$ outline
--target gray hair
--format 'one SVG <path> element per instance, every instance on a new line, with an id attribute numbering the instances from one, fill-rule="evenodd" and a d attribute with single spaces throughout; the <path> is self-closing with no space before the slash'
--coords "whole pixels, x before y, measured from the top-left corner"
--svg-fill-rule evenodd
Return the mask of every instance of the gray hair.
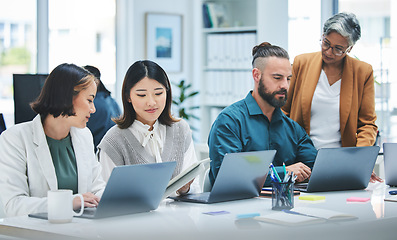
<path id="1" fill-rule="evenodd" d="M 339 13 L 335 15 L 330 18 L 324 23 L 323 32 L 325 36 L 332 32 L 335 32 L 341 35 L 345 38 L 346 38 L 349 44 L 349 46 L 352 46 L 360 39 L 361 35 L 361 29 L 358 21 L 356 17 L 353 13 L 348 13 L 342 12 L 344 13 Z"/>

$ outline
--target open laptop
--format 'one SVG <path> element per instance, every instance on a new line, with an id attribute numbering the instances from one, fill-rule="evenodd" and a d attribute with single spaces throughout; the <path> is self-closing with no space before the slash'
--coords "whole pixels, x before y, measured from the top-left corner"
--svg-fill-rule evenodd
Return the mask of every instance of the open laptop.
<path id="1" fill-rule="evenodd" d="M 86 218 L 102 218 L 136 213 L 147 212 L 157 209 L 169 181 L 176 166 L 176 162 L 162 162 L 164 163 L 144 164 L 140 164 L 115 167 L 112 172 L 97 208 L 93 209 L 86 209 L 81 217 Z"/>
<path id="2" fill-rule="evenodd" d="M 277 150 L 267 150 L 265 151 L 243 152 L 225 154 L 223 161 L 213 186 L 211 192 L 207 192 L 195 194 L 188 194 L 183 196 L 169 197 L 178 201 L 183 201 L 199 203 L 213 203 L 227 201 L 250 198 L 258 196 L 266 179 L 268 173 L 270 164 L 273 160 Z"/>
<path id="3" fill-rule="evenodd" d="M 112 172 L 100 201 L 96 208 L 85 208 L 82 215 L 77 217 L 96 219 L 151 211 L 157 209 L 169 181 L 176 166 L 176 162 L 162 162 L 164 163 L 143 164 L 120 166 L 115 167 Z M 36 213 L 28 215 L 31 217 L 47 219 L 47 213 Z"/>
<path id="4" fill-rule="evenodd" d="M 388 185 L 393 186 L 397 186 L 397 143 L 384 143 L 383 146 L 384 167 L 385 171 L 385 183 Z"/>
<path id="5" fill-rule="evenodd" d="M 363 189 L 367 187 L 380 149 L 378 146 L 370 146 L 368 147 L 352 147 L 330 148 L 325 148 L 319 149 L 312 171 L 310 178 L 308 183 L 299 184 L 295 184 L 295 189 L 305 192 L 335 191 L 340 190 L 352 190 Z"/>

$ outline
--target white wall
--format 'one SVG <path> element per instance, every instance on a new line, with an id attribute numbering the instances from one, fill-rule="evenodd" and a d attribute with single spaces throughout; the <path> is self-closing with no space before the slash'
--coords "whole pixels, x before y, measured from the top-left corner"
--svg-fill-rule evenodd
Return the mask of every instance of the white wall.
<path id="1" fill-rule="evenodd" d="M 167 73 L 171 82 L 178 82 L 183 79 L 193 85 L 193 90 L 200 90 L 200 69 L 196 66 L 200 58 L 201 50 L 201 0 L 144 0 L 117 0 L 117 21 L 116 40 L 117 49 L 116 98 L 121 105 L 121 88 L 125 73 L 129 67 L 134 61 L 145 59 L 145 15 L 147 12 L 156 13 L 163 13 L 178 14 L 182 15 L 183 22 L 182 39 L 182 71 L 177 73 Z M 198 105 L 199 97 L 196 97 L 191 105 Z M 178 93 L 176 88 L 173 86 L 173 93 Z M 199 123 L 193 121 L 193 125 L 198 127 Z"/>
<path id="2" fill-rule="evenodd" d="M 289 19 L 288 14 L 288 0 L 262 0 L 257 2 L 257 24 L 259 27 L 257 31 L 257 37 L 258 43 L 264 42 L 264 41 L 281 47 L 288 51 L 288 23 Z"/>
<path id="3" fill-rule="evenodd" d="M 124 66 L 123 72 L 125 73 L 129 66 L 135 61 L 145 59 L 145 13 L 149 12 L 179 14 L 183 16 L 183 37 L 182 42 L 183 46 L 182 53 L 182 72 L 178 73 L 168 73 L 171 80 L 176 82 L 182 79 L 186 79 L 187 81 L 191 81 L 190 76 L 192 71 L 190 63 L 192 58 L 191 53 L 193 37 L 192 38 L 193 12 L 192 6 L 195 1 L 177 0 L 169 0 L 165 1 L 161 0 L 138 0 L 128 1 L 128 0 L 119 8 L 127 8 L 125 9 L 119 9 L 119 11 L 124 11 L 127 16 L 124 16 L 133 24 L 127 24 L 122 28 L 118 29 L 118 31 L 124 31 L 128 36 L 125 38 L 133 38 L 122 49 L 118 49 L 118 52 L 127 52 L 127 57 L 118 61 L 124 61 L 128 65 Z M 118 78 L 120 87 L 123 79 Z M 123 2 L 124 1 L 122 0 L 117 3 Z M 117 33 L 118 37 L 121 33 Z"/>

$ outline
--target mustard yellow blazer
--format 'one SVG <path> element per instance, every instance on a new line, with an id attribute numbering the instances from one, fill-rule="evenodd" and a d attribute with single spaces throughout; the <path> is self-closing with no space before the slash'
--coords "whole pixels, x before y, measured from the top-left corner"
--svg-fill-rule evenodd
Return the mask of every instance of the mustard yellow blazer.
<path id="1" fill-rule="evenodd" d="M 341 83 L 340 102 L 340 128 L 342 147 L 361 146 L 372 146 L 376 140 L 377 128 L 376 124 L 374 80 L 372 67 L 368 64 L 346 55 L 344 65 Z M 290 83 L 287 102 L 282 108 L 285 114 L 297 122 L 310 134 L 311 105 L 314 92 L 316 88 L 322 68 L 322 57 L 321 52 L 304 54 L 300 55 L 294 59 L 292 77 Z"/>

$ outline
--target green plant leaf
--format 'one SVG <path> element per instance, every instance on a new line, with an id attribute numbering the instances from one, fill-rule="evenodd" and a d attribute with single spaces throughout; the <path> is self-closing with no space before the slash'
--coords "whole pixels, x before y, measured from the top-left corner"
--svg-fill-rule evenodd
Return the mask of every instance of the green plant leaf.
<path id="1" fill-rule="evenodd" d="M 192 97 L 198 94 L 200 92 L 196 91 L 191 93 L 186 97 L 188 98 Z"/>
<path id="2" fill-rule="evenodd" d="M 200 108 L 200 106 L 197 106 L 183 107 L 184 103 L 189 99 L 199 94 L 199 91 L 194 91 L 188 92 L 188 89 L 192 87 L 192 84 L 186 84 L 185 80 L 181 80 L 178 84 L 174 83 L 172 83 L 173 85 L 178 87 L 179 91 L 179 96 L 175 96 L 174 95 L 172 103 L 178 107 L 178 117 L 182 118 L 186 120 L 192 119 L 196 119 L 199 120 L 200 118 L 192 114 L 190 114 L 188 110 L 192 110 Z M 193 131 L 195 128 L 190 127 Z"/>

